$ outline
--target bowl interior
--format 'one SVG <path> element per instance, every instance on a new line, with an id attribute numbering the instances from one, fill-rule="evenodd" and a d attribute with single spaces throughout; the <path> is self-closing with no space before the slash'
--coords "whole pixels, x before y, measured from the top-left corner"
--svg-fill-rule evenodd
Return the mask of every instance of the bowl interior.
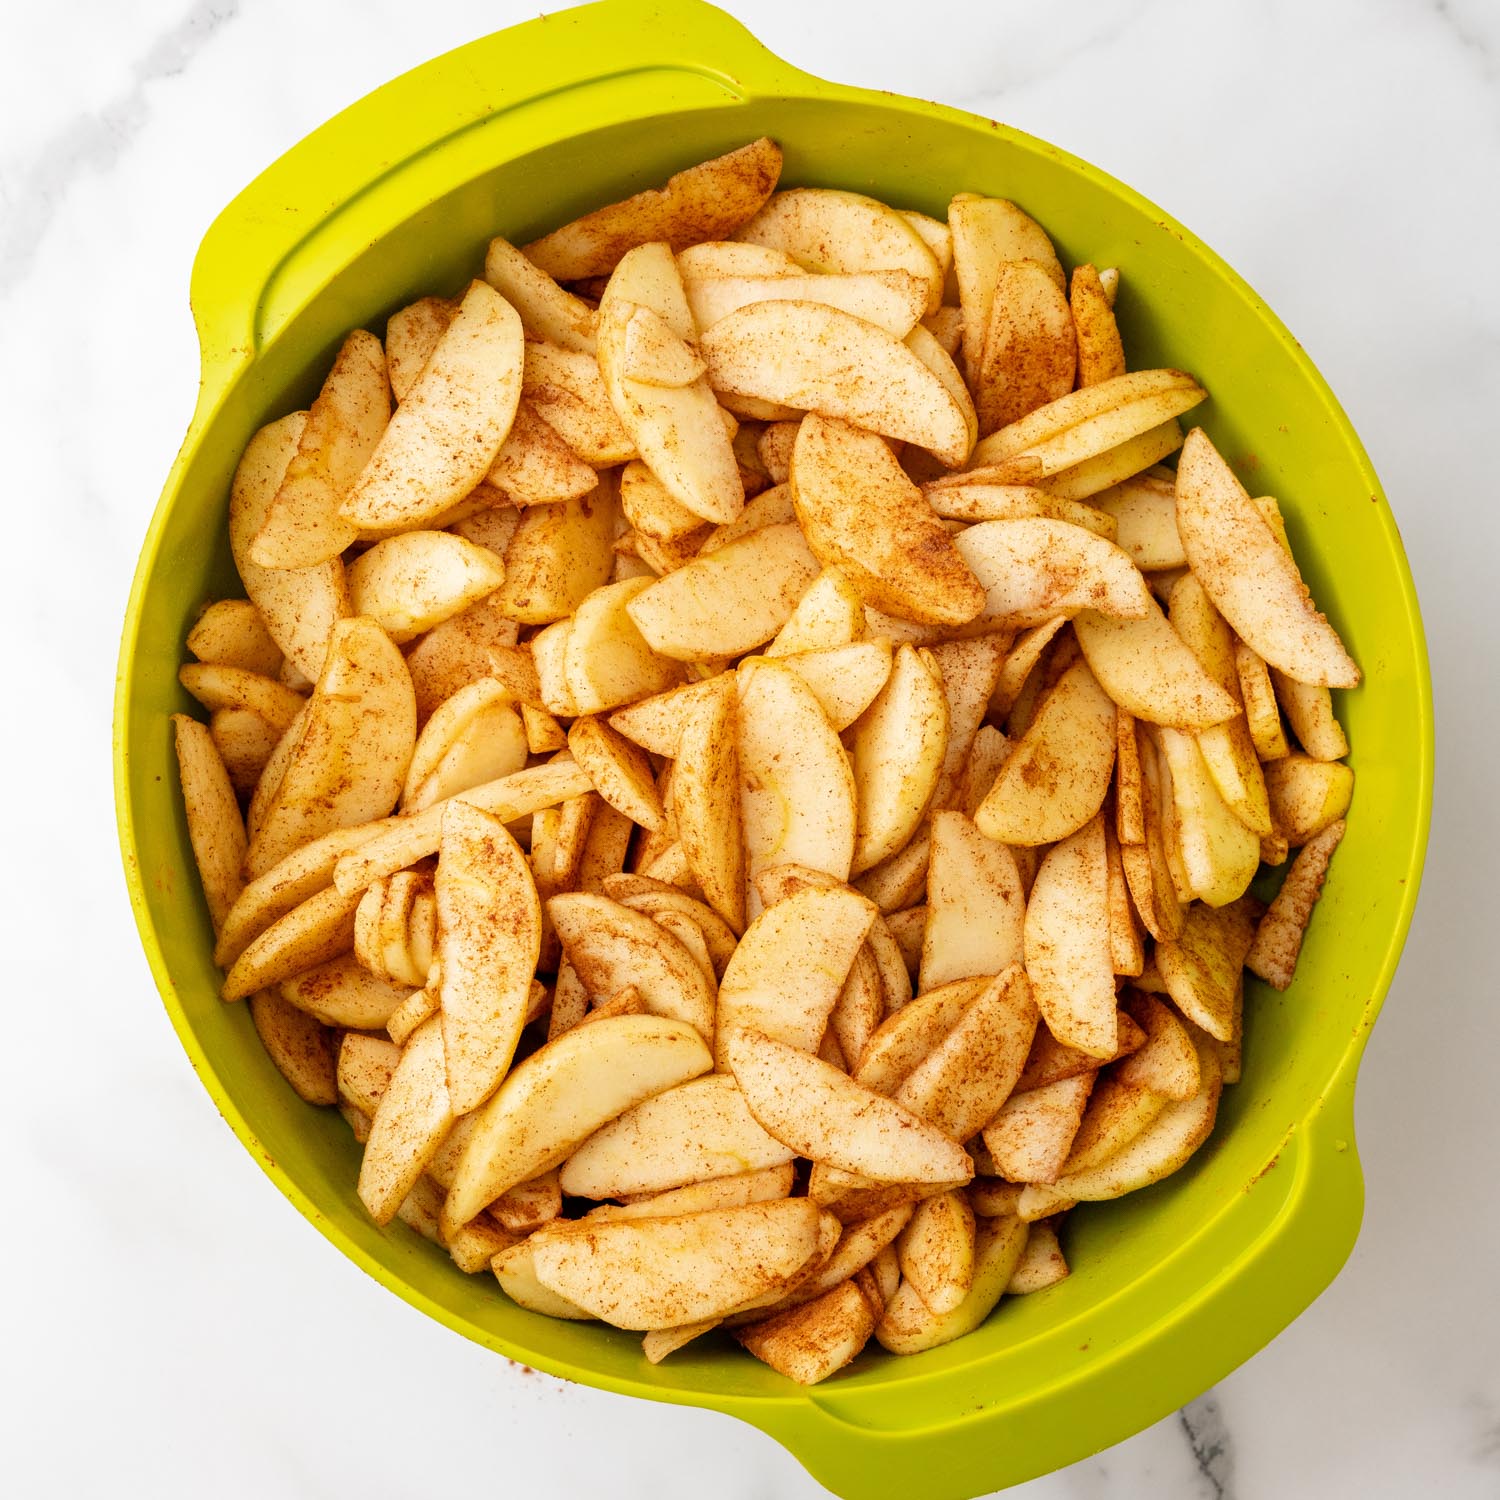
<path id="1" fill-rule="evenodd" d="M 440 1250 L 397 1223 L 384 1231 L 369 1223 L 354 1194 L 359 1151 L 341 1118 L 297 1101 L 255 1041 L 244 1006 L 223 1006 L 176 785 L 167 713 L 193 707 L 174 680 L 188 626 L 206 600 L 241 593 L 229 557 L 224 515 L 229 481 L 245 441 L 262 422 L 309 403 L 344 332 L 358 324 L 382 332 L 384 316 L 422 292 L 454 292 L 480 270 L 487 238 L 498 231 L 519 242 L 585 208 L 662 179 L 670 170 L 766 133 L 786 148 L 785 183 L 846 186 L 939 215 L 955 190 L 1013 197 L 1048 228 L 1066 265 L 1086 259 L 1122 268 L 1118 315 L 1133 369 L 1168 364 L 1194 371 L 1213 398 L 1195 414 L 1255 492 L 1278 496 L 1308 582 L 1366 673 L 1366 686 L 1339 701 L 1359 782 L 1347 835 L 1305 948 L 1295 986 L 1283 996 L 1252 983 L 1247 999 L 1246 1081 L 1227 1093 L 1216 1135 L 1185 1170 L 1158 1188 L 1072 1215 L 1066 1235 L 1072 1278 L 1043 1295 L 1010 1301 L 977 1335 L 911 1360 L 865 1354 L 837 1385 L 899 1384 L 984 1361 L 998 1399 L 1068 1375 L 1084 1328 L 1147 1329 L 1174 1306 L 1153 1273 L 1236 1203 L 1357 1052 L 1416 877 L 1423 825 L 1425 702 L 1420 631 L 1396 535 L 1368 463 L 1320 380 L 1251 292 L 1136 198 L 1040 144 L 978 122 L 931 116 L 886 100 L 764 99 L 612 126 L 496 166 L 433 202 L 424 191 L 420 159 L 395 172 L 411 199 L 410 217 L 380 243 L 353 251 L 346 269 L 273 336 L 224 400 L 186 462 L 144 584 L 127 690 L 125 788 L 145 909 L 184 1043 L 229 1115 L 245 1121 L 285 1189 L 321 1230 L 412 1301 L 474 1337 L 546 1366 L 661 1396 L 694 1401 L 739 1395 L 776 1403 L 805 1399 L 763 1366 L 706 1339 L 654 1370 L 642 1360 L 637 1336 L 536 1317 L 507 1303 L 490 1277 L 463 1277 Z"/>

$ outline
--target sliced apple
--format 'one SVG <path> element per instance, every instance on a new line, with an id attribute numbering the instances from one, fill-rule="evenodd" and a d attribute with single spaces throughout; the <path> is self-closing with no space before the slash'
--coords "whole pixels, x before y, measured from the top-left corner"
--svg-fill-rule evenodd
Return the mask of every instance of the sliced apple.
<path id="1" fill-rule="evenodd" d="M 636 1329 L 669 1328 L 718 1317 L 753 1300 L 785 1290 L 818 1252 L 821 1211 L 806 1198 L 792 1198 L 669 1218 L 558 1222 L 537 1232 L 529 1242 L 538 1279 L 545 1286 L 613 1326 Z"/>
<path id="2" fill-rule="evenodd" d="M 559 347 L 591 357 L 595 354 L 596 313 L 592 306 L 560 287 L 555 279 L 504 238 L 497 237 L 489 243 L 485 263 L 485 279 L 516 309 L 528 334 L 535 340 L 548 340 Z"/>
<path id="3" fill-rule="evenodd" d="M 1136 993 L 1126 1000 L 1127 1011 L 1147 1035 L 1144 1044 L 1116 1067 L 1115 1076 L 1123 1082 L 1138 1085 L 1172 1100 L 1189 1100 L 1199 1092 L 1201 1076 L 1197 1051 L 1189 1031 L 1174 1011 L 1152 995 Z"/>
<path id="4" fill-rule="evenodd" d="M 694 878 L 709 905 L 735 931 L 742 929 L 745 921 L 745 853 L 743 840 L 737 724 L 739 703 L 735 679 L 727 673 L 710 680 L 715 689 L 690 707 L 683 724 L 672 791 L 679 840 Z"/>
<path id="5" fill-rule="evenodd" d="M 932 813 L 932 840 L 927 881 L 928 915 L 923 938 L 920 989 L 925 992 L 955 979 L 994 975 L 1024 958 L 1022 927 L 1026 902 L 1013 855 L 1008 847 L 984 836 L 965 816 L 952 810 Z"/>
<path id="6" fill-rule="evenodd" d="M 389 814 L 401 794 L 416 739 L 416 711 L 411 679 L 400 653 L 377 623 L 367 618 L 339 621 L 332 627 L 325 663 L 283 772 L 261 815 L 246 856 L 246 873 L 252 879 L 265 873 L 291 850 L 339 827 L 356 825 Z"/>
<path id="7" fill-rule="evenodd" d="M 1013 1216 L 987 1218 L 977 1229 L 971 1286 L 962 1303 L 946 1314 L 933 1313 L 914 1287 L 903 1283 L 890 1300 L 876 1329 L 876 1338 L 885 1349 L 896 1354 L 914 1354 L 949 1343 L 979 1328 L 1001 1300 L 1022 1257 L 1030 1226 Z"/>
<path id="8" fill-rule="evenodd" d="M 1170 776 L 1175 842 L 1188 883 L 1188 893 L 1218 907 L 1235 900 L 1245 891 L 1259 866 L 1260 836 L 1237 817 L 1221 795 L 1195 738 L 1167 726 L 1157 726 L 1153 732 Z"/>
<path id="9" fill-rule="evenodd" d="M 964 1183 L 972 1176 L 972 1164 L 961 1146 L 905 1106 L 857 1084 L 840 1071 L 803 1050 L 772 1039 L 749 1027 L 737 1026 L 730 1031 L 727 1048 L 729 1066 L 754 1117 L 770 1133 L 800 1155 L 884 1183 Z"/>
<path id="10" fill-rule="evenodd" d="M 409 1039 L 373 1117 L 360 1168 L 357 1192 L 375 1223 L 387 1224 L 420 1178 L 453 1125 L 455 1116 L 446 1083 L 442 1027 L 436 1016 L 420 1026 Z"/>
<path id="11" fill-rule="evenodd" d="M 1152 432 L 1206 398 L 1206 392 L 1190 375 L 1169 368 L 1120 375 L 1106 382 L 1062 394 L 990 435 L 976 449 L 971 463 L 1008 482 L 1035 483 L 1070 472 Z"/>
<path id="12" fill-rule="evenodd" d="M 1025 972 L 1014 964 L 986 983 L 949 1033 L 903 1080 L 892 1097 L 953 1139 L 968 1141 L 993 1118 L 1010 1094 L 1025 1065 L 1037 1027 L 1038 1008 Z"/>
<path id="13" fill-rule="evenodd" d="M 1002 766 L 992 788 L 974 815 L 980 833 L 1005 844 L 1039 845 L 1055 842 L 1087 824 L 1103 803 L 1115 757 L 1115 708 L 1083 661 L 1068 668 L 1044 700 L 1037 715 Z"/>
<path id="14" fill-rule="evenodd" d="M 612 542 L 618 509 L 612 482 L 606 478 L 588 495 L 526 509 L 505 553 L 505 579 L 495 597 L 502 614 L 523 624 L 545 624 L 570 616 L 590 593 L 608 582 L 613 562 Z"/>
<path id="15" fill-rule="evenodd" d="M 903 645 L 896 653 L 889 679 L 870 707 L 853 727 L 850 754 L 857 798 L 858 820 L 852 870 L 855 875 L 872 867 L 904 846 L 927 811 L 942 769 L 947 742 L 948 714 L 942 684 L 910 645 Z"/>
<path id="16" fill-rule="evenodd" d="M 1354 687 L 1361 676 L 1332 626 L 1315 608 L 1295 563 L 1238 479 L 1200 428 L 1188 434 L 1178 469 L 1177 488 L 1178 528 L 1189 563 L 1211 599 L 1239 636 L 1268 663 L 1299 681 L 1322 686 Z"/>
<path id="17" fill-rule="evenodd" d="M 1305 932 L 1319 897 L 1332 855 L 1342 838 L 1346 827 L 1340 818 L 1309 840 L 1299 852 L 1258 927 L 1245 962 L 1247 968 L 1278 990 L 1285 990 L 1292 981 Z"/>
<path id="18" fill-rule="evenodd" d="M 560 282 L 609 274 L 630 249 L 663 240 L 674 250 L 682 250 L 701 241 L 726 239 L 752 219 L 773 192 L 781 170 L 782 152 L 775 142 L 763 137 L 739 149 L 686 168 L 670 177 L 664 185 L 597 209 L 522 247 L 527 259 Z"/>
<path id="19" fill-rule="evenodd" d="M 661 655 L 688 662 L 739 656 L 772 638 L 787 623 L 803 593 L 818 575 L 818 564 L 795 524 L 765 526 L 645 586 L 628 602 L 629 613 L 648 644 Z"/>
<path id="20" fill-rule="evenodd" d="M 244 888 L 241 870 L 246 848 L 245 829 L 229 776 L 208 729 L 187 715 L 173 715 L 176 752 L 189 836 L 214 931 L 220 935 Z"/>
<path id="21" fill-rule="evenodd" d="M 901 270 L 916 276 L 926 287 L 924 312 L 934 311 L 942 301 L 943 271 L 921 234 L 904 216 L 875 199 L 849 191 L 821 188 L 800 188 L 778 192 L 734 238 L 782 252 L 810 271 L 830 273 Z"/>
<path id="22" fill-rule="evenodd" d="M 391 394 L 385 353 L 380 340 L 363 329 L 348 335 L 309 413 L 294 456 L 249 550 L 253 561 L 262 568 L 306 568 L 337 559 L 358 536 L 357 527 L 340 513 L 340 504 L 372 456 L 391 416 Z"/>
<path id="23" fill-rule="evenodd" d="M 422 298 L 391 315 L 387 322 L 384 354 L 390 389 L 398 403 L 405 399 L 458 310 L 457 301 L 430 296 Z"/>
<path id="24" fill-rule="evenodd" d="M 1048 265 L 1027 258 L 1002 262 L 996 269 L 993 294 L 977 369 L 970 369 L 980 433 L 989 435 L 1072 390 L 1076 371 L 1076 340 L 1067 297 L 1052 278 Z"/>
<path id="25" fill-rule="evenodd" d="M 950 1034 L 967 1010 L 992 981 L 988 976 L 953 981 L 923 992 L 886 1019 L 869 1040 L 853 1072 L 855 1080 L 879 1093 L 893 1094 L 909 1074 Z"/>
<path id="26" fill-rule="evenodd" d="M 1267 764 L 1264 768 L 1272 820 L 1277 831 L 1293 847 L 1302 847 L 1347 812 L 1352 796 L 1354 773 L 1348 765 L 1337 762 L 1323 762 L 1301 753 L 1294 752 Z"/>
<path id="27" fill-rule="evenodd" d="M 1091 503 L 1116 522 L 1116 542 L 1143 571 L 1155 571 L 1185 566 L 1187 559 L 1177 530 L 1174 476 L 1168 471 L 1152 470 L 1095 495 Z"/>
<path id="28" fill-rule="evenodd" d="M 700 343 L 712 389 L 724 395 L 757 398 L 800 411 L 815 412 L 927 448 L 951 468 L 964 464 L 974 444 L 964 404 L 916 352 L 883 328 L 825 304 L 806 301 L 758 302 L 730 314 L 705 332 Z"/>
<path id="29" fill-rule="evenodd" d="M 954 538 L 954 547 L 986 591 L 982 617 L 997 627 L 1021 628 L 1045 624 L 1060 616 L 1072 618 L 1086 609 L 1121 618 L 1142 618 L 1150 612 L 1150 591 L 1132 562 L 1118 547 L 1087 529 L 1044 517 L 984 522 L 970 527 Z"/>
<path id="30" fill-rule="evenodd" d="M 842 882 L 848 879 L 854 851 L 857 807 L 855 785 L 849 759 L 810 688 L 781 663 L 765 661 L 739 672 L 739 742 L 742 814 L 747 878 L 752 882 L 763 869 L 791 862 L 826 872 Z"/>
<path id="31" fill-rule="evenodd" d="M 462 500 L 483 479 L 509 431 L 520 399 L 524 342 L 521 320 L 509 303 L 485 282 L 472 282 L 452 323 L 442 336 L 417 381 L 384 430 L 368 462 L 341 503 L 341 513 L 358 527 L 378 534 L 420 525 Z"/>
<path id="32" fill-rule="evenodd" d="M 786 300 L 812 301 L 832 306 L 887 330 L 898 339 L 904 338 L 924 315 L 928 282 L 900 269 L 840 274 L 795 274 L 718 276 L 702 279 L 684 279 L 688 297 L 698 327 L 705 330 L 740 308 L 759 302 Z"/>
<path id="33" fill-rule="evenodd" d="M 600 895 L 579 892 L 554 896 L 548 903 L 548 912 L 569 959 L 588 991 L 597 996 L 610 996 L 634 984 L 652 1015 L 680 1020 L 695 1027 L 708 1043 L 714 1038 L 715 1000 L 713 985 L 685 946 L 649 917 Z"/>
<path id="34" fill-rule="evenodd" d="M 726 1062 L 730 1040 L 735 1030 L 749 1026 L 779 1042 L 813 1052 L 823 1034 L 846 979 L 876 914 L 871 903 L 846 886 L 804 889 L 767 908 L 749 925 L 726 969 L 719 990 L 719 1064 Z"/>
<path id="35" fill-rule="evenodd" d="M 1114 975 L 1109 947 L 1107 873 L 1103 822 L 1098 816 L 1049 851 L 1043 860 L 1032 887 L 1025 920 L 1026 965 L 1037 1003 L 1053 1036 L 1101 1059 L 1114 1055 L 1117 1043 Z"/>
<path id="36" fill-rule="evenodd" d="M 794 1152 L 767 1134 L 751 1115 L 732 1077 L 717 1074 L 689 1080 L 637 1104 L 594 1133 L 573 1153 L 562 1168 L 560 1180 L 564 1193 L 599 1200 L 630 1194 L 658 1193 L 703 1181 L 775 1167 L 791 1162 Z"/>
<path id="37" fill-rule="evenodd" d="M 527 340 L 523 378 L 523 398 L 539 419 L 546 423 L 581 461 L 599 468 L 636 460 L 636 446 L 612 407 L 594 354 L 538 340 Z"/>
<path id="38" fill-rule="evenodd" d="M 1236 716 L 1238 706 L 1233 696 L 1206 671 L 1195 654 L 1152 600 L 1147 613 L 1138 619 L 1118 619 L 1087 610 L 1074 617 L 1074 631 L 1095 678 L 1118 706 L 1140 719 L 1188 730 L 1205 729 Z"/>
<path id="39" fill-rule="evenodd" d="M 1262 907 L 1250 897 L 1219 909 L 1196 902 L 1187 912 L 1183 934 L 1176 940 L 1157 944 L 1156 963 L 1170 996 L 1181 1012 L 1219 1042 L 1233 1041 L 1235 1028 L 1235 997 L 1245 959 L 1251 947 Z"/>
<path id="40" fill-rule="evenodd" d="M 698 359 L 687 343 L 695 329 L 670 250 L 661 242 L 630 249 L 612 275 L 599 308 L 598 349 L 600 370 L 611 405 L 646 464 L 674 500 L 703 519 L 715 522 L 733 521 L 744 505 L 744 492 L 730 438 L 707 380 L 700 375 L 674 387 L 651 382 L 630 373 L 630 326 L 642 308 L 653 315 L 659 362 L 661 342 L 671 340 L 681 373 Z"/>
<path id="41" fill-rule="evenodd" d="M 712 1057 L 695 1029 L 680 1021 L 649 1014 L 609 1018 L 575 1028 L 518 1064 L 478 1116 L 457 1168 L 443 1212 L 446 1225 L 466 1224 L 500 1194 L 566 1160 L 598 1128 L 640 1102 L 710 1070 Z"/>
<path id="42" fill-rule="evenodd" d="M 866 601 L 900 617 L 935 624 L 960 625 L 975 617 L 983 606 L 983 591 L 919 489 L 906 475 L 887 444 L 871 432 L 814 414 L 802 420 L 793 452 L 791 486 L 797 515 L 813 551 L 827 567 L 840 569 Z"/>
<path id="43" fill-rule="evenodd" d="M 978 380 L 984 344 L 1002 266 L 1012 261 L 1029 260 L 1043 266 L 1060 291 L 1065 287 L 1064 273 L 1048 236 L 1038 223 L 1008 200 L 981 197 L 971 193 L 960 193 L 951 200 L 948 217 L 952 243 L 954 272 L 964 323 L 963 345 L 966 365 L 971 381 Z"/>
<path id="44" fill-rule="evenodd" d="M 524 1021 L 541 941 L 541 909 L 528 861 L 501 821 L 459 800 L 444 805 L 436 882 L 438 937 L 436 960 L 441 965 L 440 1000 L 449 1092 L 456 1115 L 472 1112 L 493 1092 L 510 1066 Z"/>
<path id="45" fill-rule="evenodd" d="M 1030 1090 L 1013 1093 L 981 1135 L 998 1171 L 1015 1183 L 1053 1182 L 1061 1172 L 1080 1126 L 1097 1073 L 1089 1071 Z"/>

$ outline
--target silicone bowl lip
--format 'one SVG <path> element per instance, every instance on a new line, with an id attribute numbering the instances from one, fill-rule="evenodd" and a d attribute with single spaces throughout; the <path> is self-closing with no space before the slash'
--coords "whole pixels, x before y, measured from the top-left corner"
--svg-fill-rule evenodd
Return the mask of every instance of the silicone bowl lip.
<path id="1" fill-rule="evenodd" d="M 179 1039 L 222 1114 L 274 1182 L 341 1251 L 404 1299 L 469 1337 L 556 1373 L 616 1391 L 726 1410 L 750 1420 L 782 1440 L 827 1483 L 839 1483 L 841 1456 L 828 1452 L 831 1431 L 882 1449 L 907 1435 L 939 1441 L 964 1429 L 964 1420 L 929 1422 L 907 1434 L 875 1433 L 844 1409 L 833 1386 L 774 1397 L 661 1387 L 546 1357 L 454 1315 L 365 1251 L 277 1164 L 235 1104 L 190 1023 L 156 934 L 141 875 L 129 775 L 131 679 L 146 593 L 187 463 L 231 384 L 255 356 L 243 343 L 214 348 L 210 328 L 218 314 L 207 272 L 212 229 L 194 277 L 194 309 L 204 336 L 204 382 L 197 411 L 148 531 L 127 607 L 117 682 L 114 743 L 116 797 L 127 884 L 148 959 Z M 1379 963 L 1369 1003 L 1341 1056 L 1330 1060 L 1326 1086 L 1292 1130 L 1323 1125 L 1352 1139 L 1352 1096 L 1358 1058 L 1395 968 L 1414 907 L 1430 813 L 1433 749 L 1431 692 L 1416 596 L 1389 508 L 1381 507 L 1378 518 L 1400 567 L 1402 627 L 1410 634 L 1418 664 L 1416 715 L 1419 745 L 1413 840 L 1401 856 L 1408 877 L 1396 922 Z M 713 63 L 684 62 L 704 73 L 729 79 L 744 99 L 773 92 L 788 96 L 852 101 L 975 125 L 976 117 L 941 106 L 822 83 L 781 64 L 711 8 L 683 0 L 662 7 L 639 0 L 610 0 L 551 19 L 587 25 L 589 15 L 673 17 L 685 33 L 679 49 L 697 44 L 717 50 Z M 983 125 L 1106 187 L 1188 246 L 1207 269 L 1228 281 L 1291 354 L 1347 444 L 1373 497 L 1379 483 L 1357 437 L 1316 368 L 1259 297 L 1211 251 L 1140 195 L 1065 153 L 992 121 Z M 1225 1354 L 1227 1369 L 1272 1337 L 1331 1278 L 1351 1247 L 1358 1222 L 1358 1168 L 1344 1184 L 1344 1219 L 1292 1312 L 1275 1311 Z M 340 114 L 258 179 L 220 217 L 223 226 L 293 158 L 331 130 L 358 117 L 395 86 L 444 75 L 468 51 L 495 40 L 490 37 L 425 65 Z M 1224 1275 L 1245 1278 L 1276 1236 L 1266 1225 Z M 1281 1217 L 1289 1222 L 1306 1203 L 1310 1156 L 1303 1155 Z M 1100 1429 L 1099 1440 L 1076 1441 L 1068 1457 L 1078 1457 L 1142 1424 L 1134 1416 Z M 1140 1328 L 1115 1354 L 1121 1360 L 1164 1333 L 1161 1320 Z M 887 1374 L 886 1388 L 919 1387 L 930 1377 L 916 1372 Z M 1215 1292 L 1206 1282 L 1178 1309 L 1179 1322 Z M 533 22 L 502 35 L 515 38 L 543 23 Z M 248 311 L 252 322 L 264 316 L 263 299 Z M 1014 1480 L 1041 1470 L 1022 1465 Z M 712 34 L 694 39 L 696 24 Z"/>

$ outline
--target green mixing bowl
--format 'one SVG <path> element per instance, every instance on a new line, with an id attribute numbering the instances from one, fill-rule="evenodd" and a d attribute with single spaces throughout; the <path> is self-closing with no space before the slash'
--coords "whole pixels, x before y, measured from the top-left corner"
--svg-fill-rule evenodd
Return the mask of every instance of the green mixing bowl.
<path id="1" fill-rule="evenodd" d="M 115 723 L 117 808 L 128 881 L 145 949 L 181 1042 L 227 1121 L 290 1200 L 346 1255 L 416 1307 L 499 1353 L 599 1388 L 727 1411 L 774 1435 L 836 1494 L 863 1499 L 904 1492 L 948 1500 L 1011 1485 L 1106 1447 L 1195 1396 L 1270 1340 L 1329 1283 L 1355 1242 L 1363 1198 L 1351 1116 L 1358 1059 L 1395 968 L 1416 896 L 1429 815 L 1433 755 L 1430 687 L 1419 613 L 1398 533 L 1369 461 L 1339 406 L 1299 346 L 1248 286 L 1163 212 L 1082 161 L 994 122 L 924 102 L 826 84 L 775 59 L 731 18 L 694 0 L 607 0 L 484 38 L 401 77 L 330 121 L 266 171 L 215 221 L 198 254 L 190 292 L 203 352 L 200 401 L 144 543 L 123 632 Z M 635 1335 L 527 1314 L 402 1225 L 373 1226 L 354 1196 L 359 1150 L 338 1114 L 300 1106 L 257 1043 L 245 1006 L 222 1005 L 178 791 L 167 714 L 192 707 L 175 680 L 185 633 L 205 600 L 240 593 L 226 538 L 226 493 L 239 454 L 258 425 L 310 401 L 342 336 L 427 292 L 454 292 L 479 271 L 490 235 L 524 241 L 565 219 L 765 133 L 784 146 L 786 184 L 842 185 L 939 216 L 957 189 L 1012 197 L 1044 223 L 1064 259 L 1122 267 L 1121 328 L 1135 368 L 1170 364 L 1196 372 L 1214 398 L 1195 414 L 1255 492 L 1279 496 L 1304 573 L 1367 676 L 1341 703 L 1358 783 L 1347 832 L 1289 992 L 1250 986 L 1244 1083 L 1227 1092 L 1215 1136 L 1184 1170 L 1156 1188 L 1072 1214 L 1066 1240 L 1074 1275 L 1048 1292 L 1009 1301 L 975 1335 L 913 1358 L 870 1352 L 829 1383 L 805 1391 L 712 1337 L 652 1368 Z"/>

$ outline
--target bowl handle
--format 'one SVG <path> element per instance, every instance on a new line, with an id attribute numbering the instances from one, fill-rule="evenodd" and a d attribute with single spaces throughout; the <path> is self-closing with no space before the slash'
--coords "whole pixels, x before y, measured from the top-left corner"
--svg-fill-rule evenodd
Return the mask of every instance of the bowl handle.
<path id="1" fill-rule="evenodd" d="M 401 168 L 419 156 L 433 199 L 495 162 L 576 134 L 581 116 L 590 128 L 661 112 L 737 104 L 756 94 L 792 91 L 805 76 L 770 53 L 739 22 L 702 0 L 602 0 L 484 37 L 428 62 L 378 89 L 328 121 L 270 166 L 225 208 L 206 233 L 193 266 L 191 300 L 202 352 L 203 384 L 195 426 L 203 422 L 233 378 L 347 261 L 349 244 L 369 243 L 410 213 L 410 198 L 391 187 Z M 498 150 L 489 126 L 506 132 Z"/>
<path id="2" fill-rule="evenodd" d="M 1352 1127 L 1357 1048 L 1312 1115 L 1289 1129 L 1279 1149 L 1252 1175 L 1235 1199 L 1156 1267 L 1151 1276 L 1162 1315 L 1148 1328 L 1138 1327 L 1122 1304 L 1105 1302 L 1086 1323 L 1070 1323 L 1041 1338 L 1074 1352 L 1031 1389 L 996 1388 L 994 1371 L 982 1376 L 961 1360 L 945 1366 L 943 1350 L 912 1360 L 923 1370 L 909 1381 L 831 1381 L 810 1391 L 804 1403 L 711 1403 L 752 1422 L 789 1447 L 822 1483 L 845 1500 L 878 1500 L 902 1492 L 953 1500 L 1025 1481 L 1078 1457 L 1077 1427 L 1084 1423 L 1100 1449 L 1160 1419 L 1225 1376 L 1301 1313 L 1332 1281 L 1353 1247 L 1363 1208 L 1363 1184 Z M 1174 1288 L 1179 1276 L 1202 1289 L 1191 1300 L 1179 1301 Z M 1150 1375 L 1122 1385 L 1117 1371 L 1123 1361 Z"/>

